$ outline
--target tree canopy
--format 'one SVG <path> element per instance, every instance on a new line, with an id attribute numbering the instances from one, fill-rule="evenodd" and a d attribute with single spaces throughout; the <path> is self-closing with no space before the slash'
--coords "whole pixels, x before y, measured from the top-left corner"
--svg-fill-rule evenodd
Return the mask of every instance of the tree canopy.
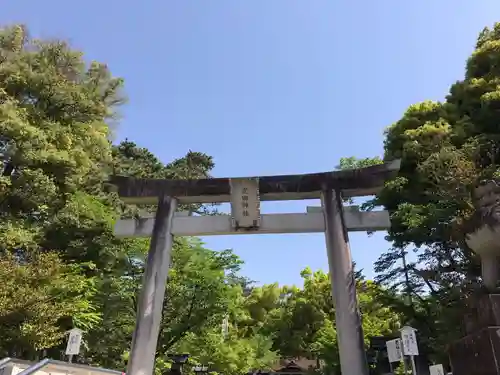
<path id="1" fill-rule="evenodd" d="M 446 343 L 463 336 L 461 328 L 467 296 L 473 292 L 474 285 L 481 285 L 479 259 L 465 243 L 466 223 L 474 212 L 472 201 L 472 189 L 486 179 L 498 177 L 500 134 L 498 124 L 500 117 L 500 22 L 490 28 L 485 28 L 479 35 L 474 51 L 467 61 L 464 78 L 451 85 L 449 93 L 442 102 L 425 101 L 410 106 L 399 120 L 385 130 L 384 159 L 401 159 L 401 167 L 398 177 L 387 183 L 382 193 L 370 202 L 369 207 L 381 205 L 390 211 L 392 224 L 388 237 L 394 246 L 382 255 L 375 266 L 379 282 L 396 290 L 403 290 L 410 298 L 403 304 L 399 298 L 389 303 L 395 310 L 404 313 L 408 320 L 420 330 L 426 351 L 444 361 Z M 365 165 L 370 160 L 375 163 L 379 162 L 379 157 L 360 160 L 349 158 L 342 160 L 341 166 Z"/>

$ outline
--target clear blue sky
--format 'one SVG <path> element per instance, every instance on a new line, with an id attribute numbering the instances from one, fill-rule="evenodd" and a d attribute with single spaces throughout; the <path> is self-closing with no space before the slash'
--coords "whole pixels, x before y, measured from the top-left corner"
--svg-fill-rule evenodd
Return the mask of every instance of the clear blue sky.
<path id="1" fill-rule="evenodd" d="M 298 173 L 332 170 L 342 156 L 364 157 L 382 154 L 383 129 L 399 118 L 408 105 L 426 99 L 442 100 L 450 84 L 462 77 L 465 62 L 481 29 L 500 20 L 500 0 L 426 0 L 412 1 L 390 0 L 373 1 L 347 0 L 155 0 L 130 1 L 106 0 L 66 1 L 0 0 L 0 24 L 24 22 L 35 36 L 65 38 L 84 51 L 87 59 L 107 62 L 114 74 L 125 78 L 129 102 L 123 110 L 123 118 L 118 130 L 118 139 L 128 138 L 148 148 L 165 162 L 184 155 L 188 149 L 205 152 L 216 158 L 215 176 L 235 176 Z M 299 271 L 306 266 L 328 269 L 323 235 L 207 237 L 206 243 L 213 249 L 233 248 L 246 262 L 244 274 L 261 282 L 300 283 Z M 351 235 L 352 256 L 369 277 L 373 275 L 373 263 L 389 245 L 381 233 L 370 238 L 363 234 Z M 265 203 L 263 211 L 302 212 L 307 204 L 302 202 Z"/>

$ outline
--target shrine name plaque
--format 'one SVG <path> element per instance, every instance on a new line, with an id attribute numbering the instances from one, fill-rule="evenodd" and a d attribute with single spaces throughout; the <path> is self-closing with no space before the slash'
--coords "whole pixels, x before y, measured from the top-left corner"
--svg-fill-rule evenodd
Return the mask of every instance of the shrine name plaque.
<path id="1" fill-rule="evenodd" d="M 237 178 L 230 181 L 231 189 L 231 204 L 232 226 L 234 230 L 254 229 L 260 227 L 260 208 L 259 185 L 259 178 Z"/>

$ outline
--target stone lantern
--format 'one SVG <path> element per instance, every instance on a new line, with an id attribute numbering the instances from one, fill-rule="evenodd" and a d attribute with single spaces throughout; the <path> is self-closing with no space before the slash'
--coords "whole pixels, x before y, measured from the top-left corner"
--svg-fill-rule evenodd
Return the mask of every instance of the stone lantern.
<path id="1" fill-rule="evenodd" d="M 499 181 L 492 180 L 487 182 L 476 188 L 475 193 L 475 202 L 476 214 L 474 218 L 474 224 L 475 230 L 467 235 L 466 242 L 470 249 L 480 256 L 481 261 L 483 285 L 491 292 L 497 290 L 499 278 L 500 235 L 500 188 Z"/>
<path id="2" fill-rule="evenodd" d="M 459 340 L 449 345 L 448 350 L 453 371 L 453 375 L 500 375 L 500 292 L 498 288 L 499 277 L 500 239 L 500 181 L 490 180 L 477 187 L 474 193 L 474 203 L 476 211 L 471 221 L 471 230 L 466 236 L 466 243 L 470 249 L 480 256 L 481 264 L 481 273 L 484 289 L 473 296 L 470 301 L 470 311 L 465 317 L 465 326 L 466 336 Z"/>
<path id="3" fill-rule="evenodd" d="M 183 371 L 183 367 L 187 362 L 189 358 L 189 354 L 169 354 L 168 356 L 172 361 L 171 370 L 170 368 L 169 375 L 182 375 Z"/>

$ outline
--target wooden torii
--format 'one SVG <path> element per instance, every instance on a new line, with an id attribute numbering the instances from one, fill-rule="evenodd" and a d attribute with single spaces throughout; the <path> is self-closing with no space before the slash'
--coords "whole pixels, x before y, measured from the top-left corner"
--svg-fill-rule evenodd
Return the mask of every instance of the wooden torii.
<path id="1" fill-rule="evenodd" d="M 387 180 L 397 174 L 400 165 L 399 160 L 364 168 L 311 174 L 256 177 L 246 178 L 220 178 L 189 180 L 136 179 L 127 177 L 115 176 L 110 181 L 125 202 L 133 204 L 158 204 L 155 217 L 119 220 L 115 227 L 115 233 L 122 237 L 151 237 L 151 241 L 138 308 L 136 324 L 128 364 L 127 375 L 153 375 L 156 347 L 159 333 L 165 289 L 170 263 L 173 236 L 205 236 L 209 235 L 325 232 L 338 339 L 342 375 L 369 375 L 364 348 L 362 327 L 358 308 L 353 270 L 347 231 L 368 231 L 387 230 L 390 225 L 388 213 L 384 211 L 362 212 L 356 207 L 343 207 L 342 198 L 376 195 Z M 321 199 L 323 207 L 308 207 L 306 213 L 274 214 L 260 214 L 260 201 Z M 193 216 L 176 210 L 178 204 L 205 203 L 218 203 L 231 202 L 231 214 L 216 216 Z"/>

